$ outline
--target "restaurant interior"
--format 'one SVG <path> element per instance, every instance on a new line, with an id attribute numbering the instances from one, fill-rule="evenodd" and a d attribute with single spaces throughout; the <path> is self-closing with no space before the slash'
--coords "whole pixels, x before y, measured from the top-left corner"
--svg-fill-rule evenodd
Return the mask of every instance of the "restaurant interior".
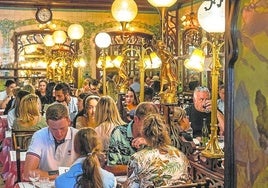
<path id="1" fill-rule="evenodd" d="M 172 115 L 172 109 L 176 106 L 184 106 L 192 103 L 193 89 L 192 85 L 197 83 L 210 89 L 212 102 L 211 119 L 211 135 L 207 145 L 203 147 L 199 146 L 180 137 L 176 141 L 177 147 L 187 155 L 191 165 L 191 175 L 196 182 L 209 181 L 209 187 L 257 187 L 259 181 L 263 180 L 263 185 L 268 185 L 264 180 L 268 173 L 267 168 L 267 152 L 266 145 L 268 139 L 263 130 L 268 130 L 266 120 L 266 98 L 268 94 L 267 79 L 267 68 L 268 56 L 265 52 L 267 37 L 267 28 L 261 26 L 266 21 L 268 4 L 263 0 L 163 0 L 49 0 L 45 1 L 31 0 L 0 0 L 0 86 L 4 86 L 5 80 L 14 79 L 19 86 L 28 83 L 36 85 L 40 79 L 56 82 L 65 82 L 70 83 L 74 91 L 82 86 L 83 80 L 89 77 L 99 79 L 102 83 L 102 94 L 106 96 L 109 92 L 106 79 L 116 75 L 118 96 L 118 102 L 126 90 L 126 79 L 139 74 L 141 89 L 139 99 L 144 102 L 144 87 L 146 77 L 157 78 L 167 89 L 159 95 L 155 97 L 165 118 L 169 122 Z M 217 135 L 217 104 L 219 83 L 225 83 L 225 109 L 224 122 L 225 126 L 224 137 L 219 139 Z M 159 55 L 159 44 L 164 45 L 164 50 L 173 61 L 164 62 Z M 263 94 L 263 108 L 257 105 L 256 99 L 258 90 Z M 260 158 L 264 160 L 262 167 L 254 169 L 254 165 L 261 162 Z M 167 65 L 172 74 L 162 72 Z M 261 143 L 260 138 L 264 138 L 265 147 Z M 1 131 L 5 132 L 5 127 L 1 127 Z M 6 161 L 1 160 L 1 165 Z M 9 171 L 7 167 L 3 170 Z M 6 136 L 2 135 L 1 140 Z"/>

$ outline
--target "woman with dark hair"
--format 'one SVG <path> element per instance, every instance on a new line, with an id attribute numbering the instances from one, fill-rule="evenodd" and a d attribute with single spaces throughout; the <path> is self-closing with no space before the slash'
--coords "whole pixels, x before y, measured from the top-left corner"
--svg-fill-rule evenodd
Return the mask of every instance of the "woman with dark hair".
<path id="1" fill-rule="evenodd" d="M 94 95 L 91 93 L 80 93 L 77 98 L 78 100 L 77 104 L 78 110 L 78 112 L 73 121 L 73 127 L 77 128 L 76 127 L 76 123 L 77 119 L 79 116 L 83 116 L 85 113 L 84 109 L 85 103 L 86 96 L 87 98 L 90 95 Z"/>
<path id="2" fill-rule="evenodd" d="M 56 85 L 56 83 L 54 82 L 50 82 L 47 84 L 46 91 L 46 96 L 48 104 L 50 104 L 54 102 L 55 102 L 54 89 L 54 88 Z"/>
<path id="3" fill-rule="evenodd" d="M 127 111 L 135 110 L 138 104 L 139 104 L 139 100 L 134 90 L 130 87 L 129 87 L 126 92 L 125 97 L 125 103 Z"/>
<path id="4" fill-rule="evenodd" d="M 103 155 L 102 152 L 102 145 L 97 134 L 93 129 L 89 128 L 84 128 L 79 130 L 75 137 L 74 143 L 75 149 L 74 147 L 75 152 L 79 154 L 79 157 L 73 164 L 67 172 L 59 176 L 55 180 L 55 187 L 58 188 L 74 187 L 81 188 L 112 188 L 116 187 L 116 181 L 115 176 L 111 173 L 101 168 L 99 157 Z"/>
<path id="5" fill-rule="evenodd" d="M 137 152 L 132 155 L 129 161 L 128 168 L 128 178 L 126 183 L 128 188 L 145 187 L 155 187 L 176 185 L 188 183 L 190 182 L 190 177 L 188 172 L 190 165 L 188 160 L 186 156 L 180 151 L 176 148 L 170 145 L 171 141 L 167 127 L 161 115 L 159 114 L 151 114 L 146 116 L 143 122 L 143 127 L 142 134 L 145 139 L 148 145 L 143 149 Z"/>
<path id="6" fill-rule="evenodd" d="M 13 126 L 14 120 L 20 116 L 19 112 L 19 108 L 20 104 L 22 98 L 27 95 L 31 93 L 28 91 L 20 90 L 17 94 L 15 101 L 15 103 L 14 108 L 9 111 L 7 115 L 8 125 L 9 129 L 11 130 Z"/>
<path id="7" fill-rule="evenodd" d="M 129 122 L 133 119 L 135 110 L 138 104 L 139 104 L 139 100 L 134 90 L 130 87 L 129 87 L 126 92 L 125 97 L 124 105 L 125 113 L 123 113 L 123 115 L 122 119 L 127 122 Z"/>
<path id="8" fill-rule="evenodd" d="M 75 121 L 73 124 L 75 128 L 79 129 L 84 127 L 88 127 L 95 128 L 96 126 L 95 118 L 95 114 L 96 106 L 99 100 L 99 96 L 94 95 L 90 94 L 84 98 L 83 101 L 83 105 L 84 109 L 79 114 L 78 113 Z"/>
<path id="9" fill-rule="evenodd" d="M 38 84 L 38 88 L 35 93 L 40 99 L 42 106 L 42 110 L 44 106 L 46 104 L 48 104 L 47 93 L 46 91 L 48 82 L 47 81 L 42 79 L 43 80 L 39 80 Z"/>
<path id="10" fill-rule="evenodd" d="M 49 82 L 48 84 L 47 82 L 46 91 L 46 104 L 43 104 L 42 107 L 42 115 L 44 116 L 45 113 L 47 108 L 48 108 L 49 104 L 53 104 L 51 103 L 55 102 L 55 96 L 54 91 L 55 93 L 54 87 L 55 89 L 56 83 L 54 82 Z"/>

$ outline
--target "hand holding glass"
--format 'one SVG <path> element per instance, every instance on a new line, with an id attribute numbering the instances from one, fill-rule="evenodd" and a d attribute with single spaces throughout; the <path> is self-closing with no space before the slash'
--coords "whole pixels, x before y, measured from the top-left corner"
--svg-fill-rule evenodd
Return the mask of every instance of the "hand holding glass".
<path id="1" fill-rule="evenodd" d="M 211 112 L 211 100 L 206 100 L 203 106 L 204 110 L 204 112 L 208 113 Z"/>
<path id="2" fill-rule="evenodd" d="M 29 174 L 29 178 L 32 183 L 33 183 L 33 187 L 35 188 L 35 186 L 36 188 L 35 183 L 39 180 L 40 176 L 39 172 L 38 172 L 34 170 L 32 171 L 30 171 Z"/>

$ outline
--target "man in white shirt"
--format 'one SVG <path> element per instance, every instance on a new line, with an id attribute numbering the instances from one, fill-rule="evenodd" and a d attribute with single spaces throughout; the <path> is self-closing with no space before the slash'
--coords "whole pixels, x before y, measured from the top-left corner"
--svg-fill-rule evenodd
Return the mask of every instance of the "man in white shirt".
<path id="1" fill-rule="evenodd" d="M 71 122 L 69 116 L 68 110 L 64 104 L 58 103 L 54 103 L 49 106 L 46 112 L 46 119 L 48 126 L 34 133 L 29 147 L 27 152 L 26 157 L 24 168 L 24 179 L 28 181 L 30 171 L 37 171 L 41 177 L 48 177 L 51 179 L 55 179 L 58 175 L 58 167 L 67 167 L 71 166 L 74 161 L 77 157 L 77 153 L 75 153 L 74 148 L 74 138 L 78 130 L 70 126 Z"/>
<path id="2" fill-rule="evenodd" d="M 8 103 L 12 98 L 13 96 L 14 98 L 13 94 L 13 90 L 16 86 L 16 85 L 15 81 L 11 80 L 7 80 L 5 84 L 6 89 L 4 91 L 0 92 L 0 109 L 5 109 L 7 104 L 8 104 Z"/>

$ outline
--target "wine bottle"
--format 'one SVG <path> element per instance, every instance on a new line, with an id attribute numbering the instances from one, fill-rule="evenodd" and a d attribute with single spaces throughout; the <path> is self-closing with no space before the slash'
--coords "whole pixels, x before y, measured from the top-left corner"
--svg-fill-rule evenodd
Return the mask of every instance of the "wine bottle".
<path id="1" fill-rule="evenodd" d="M 206 118 L 203 118 L 202 134 L 201 142 L 202 146 L 206 146 L 207 141 L 208 143 L 209 137 L 209 133 L 206 121 Z"/>

